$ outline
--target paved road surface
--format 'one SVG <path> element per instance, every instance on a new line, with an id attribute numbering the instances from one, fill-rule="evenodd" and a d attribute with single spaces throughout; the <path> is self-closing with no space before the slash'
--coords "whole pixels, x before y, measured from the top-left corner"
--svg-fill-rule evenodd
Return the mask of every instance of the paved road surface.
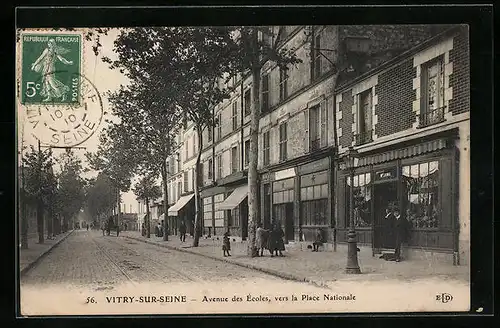
<path id="1" fill-rule="evenodd" d="M 112 289 L 113 285 L 125 282 L 137 283 L 150 282 L 172 283 L 191 282 L 203 283 L 212 282 L 237 281 L 241 279 L 247 282 L 253 280 L 273 282 L 283 281 L 281 279 L 256 271 L 227 263 L 213 260 L 205 257 L 172 250 L 116 236 L 102 236 L 100 231 L 77 230 L 57 247 L 21 278 L 21 285 L 30 287 L 46 285 L 71 285 L 77 287 L 90 287 L 96 290 Z"/>

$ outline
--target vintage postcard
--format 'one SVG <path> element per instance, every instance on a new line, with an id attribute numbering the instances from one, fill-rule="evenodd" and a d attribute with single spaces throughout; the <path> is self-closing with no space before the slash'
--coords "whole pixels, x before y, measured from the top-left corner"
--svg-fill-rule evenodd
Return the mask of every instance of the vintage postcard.
<path id="1" fill-rule="evenodd" d="M 21 29 L 17 31 L 16 71 L 17 87 L 19 236 L 20 311 L 23 316 L 56 315 L 193 314 L 445 312 L 470 311 L 470 78 L 469 27 L 465 25 L 319 25 L 315 26 L 204 26 L 115 28 Z"/>

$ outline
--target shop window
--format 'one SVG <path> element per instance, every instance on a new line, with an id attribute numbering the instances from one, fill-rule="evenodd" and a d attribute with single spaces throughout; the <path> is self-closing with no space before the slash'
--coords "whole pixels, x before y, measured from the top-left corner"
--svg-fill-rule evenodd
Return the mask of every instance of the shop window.
<path id="1" fill-rule="evenodd" d="M 270 135 L 269 131 L 266 131 L 263 135 L 263 165 L 265 166 L 269 165 L 270 161 Z"/>
<path id="2" fill-rule="evenodd" d="M 282 161 L 286 161 L 287 159 L 287 122 L 283 123 L 279 126 L 279 160 Z"/>
<path id="3" fill-rule="evenodd" d="M 355 141 L 357 145 L 365 144 L 372 141 L 372 112 L 373 98 L 372 87 L 358 95 L 358 120 L 357 124 L 358 132 L 355 137 Z"/>
<path id="4" fill-rule="evenodd" d="M 366 173 L 354 176 L 353 183 L 353 190 L 354 220 L 356 227 L 368 227 L 372 225 L 372 221 L 371 208 L 372 204 L 371 181 L 371 173 Z M 350 198 L 351 186 L 350 177 L 347 177 L 346 182 L 346 205 L 345 222 L 346 226 L 350 226 Z"/>
<path id="5" fill-rule="evenodd" d="M 413 227 L 417 229 L 422 228 L 437 228 L 438 226 L 440 209 L 439 204 L 439 161 L 433 161 L 407 166 L 403 166 L 402 170 L 403 182 L 405 188 L 406 212 L 406 217 Z"/>
<path id="6" fill-rule="evenodd" d="M 212 201 L 211 197 L 208 197 L 203 199 L 203 219 L 205 228 L 212 227 L 212 220 L 213 216 L 212 207 Z"/>
<path id="7" fill-rule="evenodd" d="M 301 212 L 302 222 L 303 226 L 321 226 L 328 225 L 327 216 L 327 211 L 328 199 L 316 199 L 318 200 L 304 201 L 301 202 Z"/>
<path id="8" fill-rule="evenodd" d="M 229 222 L 229 226 L 234 227 L 239 227 L 240 217 L 240 207 L 238 206 L 232 210 L 231 211 L 230 220 L 227 222 Z"/>
<path id="9" fill-rule="evenodd" d="M 422 80 L 421 87 L 423 98 L 421 105 L 419 119 L 419 127 L 423 127 L 439 123 L 444 121 L 444 67 L 442 57 L 439 57 L 422 66 L 422 75 L 421 73 Z"/>

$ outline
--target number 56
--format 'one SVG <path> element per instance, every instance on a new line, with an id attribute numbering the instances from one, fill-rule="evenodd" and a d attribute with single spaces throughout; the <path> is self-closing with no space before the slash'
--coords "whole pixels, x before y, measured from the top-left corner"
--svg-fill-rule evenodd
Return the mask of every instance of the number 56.
<path id="1" fill-rule="evenodd" d="M 26 88 L 27 86 L 26 95 L 27 97 L 31 97 L 30 98 L 35 96 L 37 92 L 37 89 L 41 88 L 39 84 L 35 84 L 35 82 L 27 82 Z"/>

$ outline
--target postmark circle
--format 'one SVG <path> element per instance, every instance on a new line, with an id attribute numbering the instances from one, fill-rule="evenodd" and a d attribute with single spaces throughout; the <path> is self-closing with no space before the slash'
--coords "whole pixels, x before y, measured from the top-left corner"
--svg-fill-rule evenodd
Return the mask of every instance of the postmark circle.
<path id="1" fill-rule="evenodd" d="M 71 103 L 58 103 L 51 101 L 35 105 L 30 105 L 26 106 L 28 121 L 33 129 L 32 133 L 34 137 L 44 144 L 50 146 L 68 148 L 79 146 L 88 140 L 98 129 L 102 122 L 104 114 L 102 97 L 93 83 L 83 75 L 78 73 L 72 73 L 70 89 L 67 96 L 72 97 L 75 102 Z M 40 79 L 40 83 L 43 83 L 44 75 Z M 49 74 L 62 73 L 60 72 L 53 72 Z"/>

